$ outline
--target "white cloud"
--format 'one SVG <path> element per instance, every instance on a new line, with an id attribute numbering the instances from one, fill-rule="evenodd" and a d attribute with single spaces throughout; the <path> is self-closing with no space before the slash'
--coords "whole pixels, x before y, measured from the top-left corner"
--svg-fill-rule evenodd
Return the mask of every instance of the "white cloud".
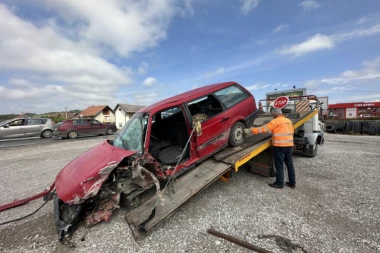
<path id="1" fill-rule="evenodd" d="M 288 29 L 289 27 L 289 25 L 287 24 L 281 24 L 277 26 L 273 31 L 274 32 L 279 32 L 285 29 Z"/>
<path id="2" fill-rule="evenodd" d="M 52 1 L 44 0 L 45 5 L 61 16 L 67 24 L 75 27 L 74 32 L 87 44 L 96 45 L 104 45 L 113 49 L 118 54 L 122 56 L 127 56 L 136 51 L 141 52 L 148 48 L 157 46 L 158 42 L 166 38 L 166 30 L 172 17 L 177 13 L 183 15 L 188 12 L 195 13 L 189 1 L 163 0 L 127 1 L 112 0 L 106 1 L 96 1 L 96 5 L 92 0 L 80 0 Z"/>
<path id="3" fill-rule="evenodd" d="M 305 81 L 304 87 L 308 89 L 314 89 L 318 88 L 321 84 L 321 81 L 317 80 L 310 80 L 306 82 Z"/>
<path id="4" fill-rule="evenodd" d="M 138 66 L 137 72 L 138 74 L 143 75 L 147 73 L 147 68 L 148 70 L 149 65 L 148 63 L 144 61 L 145 62 L 140 63 L 139 68 Z"/>
<path id="5" fill-rule="evenodd" d="M 256 82 L 256 83 L 250 86 L 246 86 L 246 89 L 252 91 L 250 90 L 254 90 L 263 89 L 271 86 L 273 85 L 261 82 Z"/>
<path id="6" fill-rule="evenodd" d="M 250 12 L 255 8 L 257 7 L 260 1 L 261 0 L 239 0 L 239 1 L 241 4 L 241 10 L 244 15 L 246 15 Z"/>
<path id="7" fill-rule="evenodd" d="M 328 36 L 319 34 L 316 34 L 305 41 L 301 43 L 292 45 L 281 49 L 277 49 L 275 52 L 282 54 L 290 55 L 296 57 L 320 50 L 325 50 L 334 48 L 335 45 L 333 40 Z"/>
<path id="8" fill-rule="evenodd" d="M 354 90 L 361 86 L 363 92 L 367 89 L 362 87 L 367 87 L 371 90 L 377 90 L 372 87 L 377 84 L 376 83 L 380 81 L 380 57 L 370 61 L 363 61 L 363 69 L 353 70 L 347 70 L 338 75 L 334 77 L 324 78 L 316 80 L 309 80 L 304 83 L 304 87 L 311 90 L 317 90 L 317 92 L 312 92 L 317 95 L 322 94 L 326 94 L 334 92 L 340 92 Z"/>
<path id="9" fill-rule="evenodd" d="M 323 83 L 334 85 L 347 84 L 347 83 L 365 81 L 380 79 L 380 57 L 378 57 L 371 61 L 364 61 L 363 64 L 364 68 L 357 70 L 347 70 L 340 74 L 339 76 L 335 77 L 327 78 L 319 80 Z"/>
<path id="10" fill-rule="evenodd" d="M 356 29 L 350 32 L 339 33 L 328 36 L 328 35 L 317 34 L 309 38 L 305 41 L 301 43 L 288 46 L 281 48 L 275 50 L 275 52 L 281 54 L 290 55 L 296 57 L 317 51 L 324 50 L 328 50 L 334 48 L 336 44 L 346 41 L 362 37 L 370 36 L 380 34 L 380 24 L 367 28 Z"/>
<path id="11" fill-rule="evenodd" d="M 158 81 L 156 78 L 151 77 L 147 77 L 142 83 L 143 86 L 150 87 L 156 84 Z"/>
<path id="12" fill-rule="evenodd" d="M 290 84 L 283 83 L 279 83 L 271 84 L 263 82 L 257 82 L 250 86 L 246 86 L 246 89 L 250 90 L 254 90 L 263 89 L 270 87 L 275 89 L 279 87 L 281 87 L 283 88 L 289 85 Z"/>
<path id="13" fill-rule="evenodd" d="M 0 32 L 2 35 L 2 40 L 0 46 L 0 53 L 2 56 L 0 59 L 0 69 L 21 70 L 36 72 L 49 76 L 58 75 L 62 75 L 62 81 L 72 82 L 85 76 L 90 76 L 92 79 L 106 82 L 108 84 L 128 84 L 130 81 L 127 75 L 122 70 L 99 57 L 92 54 L 92 51 L 81 45 L 75 44 L 71 41 L 62 37 L 49 27 L 43 27 L 39 28 L 27 22 L 12 14 L 4 5 L 0 5 Z"/>
<path id="14" fill-rule="evenodd" d="M 153 103 L 158 101 L 159 98 L 157 93 L 155 92 L 148 93 L 144 92 L 145 93 L 137 93 L 133 94 L 133 97 L 136 104 L 145 105 L 149 105 Z"/>
<path id="15" fill-rule="evenodd" d="M 304 11 L 312 11 L 317 9 L 321 7 L 321 4 L 318 2 L 314 0 L 306 0 L 302 1 L 299 5 Z"/>
<path id="16" fill-rule="evenodd" d="M 329 37 L 336 42 L 342 42 L 348 40 L 354 39 L 356 38 L 368 36 L 375 35 L 380 33 L 380 24 L 379 24 L 366 28 L 356 29 L 350 32 L 340 33 L 339 33 Z"/>
<path id="17" fill-rule="evenodd" d="M 43 9 L 56 18 L 45 21 L 42 16 L 35 25 L 33 19 L 27 20 L 14 14 L 7 5 L 0 4 L 0 71 L 10 73 L 13 78 L 0 84 L 0 88 L 3 93 L 1 101 L 3 106 L 2 113 L 9 113 L 13 111 L 25 111 L 24 108 L 35 108 L 36 112 L 43 112 L 41 108 L 45 106 L 49 111 L 66 106 L 78 106 L 73 109 L 81 109 L 91 104 L 103 104 L 112 103 L 112 99 L 120 87 L 132 84 L 133 70 L 128 66 L 119 66 L 108 61 L 106 57 L 111 57 L 118 62 L 128 56 L 133 52 L 139 52 L 155 46 L 162 40 L 166 38 L 166 30 L 171 19 L 176 15 L 181 15 L 190 10 L 190 1 L 184 2 L 177 0 L 122 1 L 116 0 L 92 2 L 87 0 L 81 1 L 70 0 L 64 1 L 54 1 L 40 0 L 35 2 L 35 8 Z M 142 61 L 136 72 L 140 74 L 146 74 L 149 64 Z M 34 101 L 36 93 L 45 96 L 43 106 Z M 23 104 L 9 98 L 13 97 L 23 98 Z M 19 8 L 13 8 L 17 14 Z"/>
<path id="18" fill-rule="evenodd" d="M 204 74 L 204 78 L 209 78 L 213 77 L 217 75 L 221 75 L 221 74 L 225 73 L 225 69 L 224 68 L 220 68 L 214 71 L 208 71 Z"/>

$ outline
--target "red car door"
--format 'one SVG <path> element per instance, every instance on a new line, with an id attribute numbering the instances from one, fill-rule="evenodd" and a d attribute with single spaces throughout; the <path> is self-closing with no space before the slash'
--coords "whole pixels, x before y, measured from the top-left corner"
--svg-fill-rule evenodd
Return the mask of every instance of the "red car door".
<path id="1" fill-rule="evenodd" d="M 202 135 L 198 136 L 194 132 L 195 138 L 195 142 L 196 148 L 199 158 L 202 158 L 215 152 L 227 145 L 228 137 L 228 132 L 226 128 L 226 123 L 228 120 L 228 116 L 226 116 L 222 106 L 218 100 L 212 95 L 208 95 L 197 99 L 186 104 L 188 108 L 192 117 L 198 114 L 204 115 L 207 118 L 201 123 L 202 131 Z"/>
<path id="2" fill-rule="evenodd" d="M 90 126 L 87 119 L 78 119 L 73 121 L 73 129 L 77 131 L 79 135 L 89 135 L 90 131 Z"/>
<path id="3" fill-rule="evenodd" d="M 89 121 L 90 127 L 90 134 L 93 135 L 105 134 L 106 130 L 106 125 L 104 125 L 100 122 L 96 120 L 91 120 Z"/>

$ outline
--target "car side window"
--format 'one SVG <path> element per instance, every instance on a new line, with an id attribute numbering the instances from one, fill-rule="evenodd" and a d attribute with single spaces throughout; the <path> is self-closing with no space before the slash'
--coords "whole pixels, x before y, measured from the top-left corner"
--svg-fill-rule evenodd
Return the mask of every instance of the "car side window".
<path id="1" fill-rule="evenodd" d="M 28 125 L 39 125 L 43 124 L 41 120 L 39 119 L 28 119 Z"/>
<path id="2" fill-rule="evenodd" d="M 21 120 L 15 120 L 11 122 L 8 124 L 10 127 L 19 126 L 23 126 L 25 122 L 25 120 L 23 119 L 19 119 Z"/>
<path id="3" fill-rule="evenodd" d="M 96 120 L 91 120 L 89 121 L 90 125 L 101 125 L 101 122 L 100 122 Z"/>
<path id="4" fill-rule="evenodd" d="M 224 104 L 226 108 L 230 108 L 240 102 L 249 97 L 249 93 L 248 95 L 247 93 L 236 86 L 230 86 L 226 88 L 225 88 L 214 93 L 220 100 Z"/>
<path id="5" fill-rule="evenodd" d="M 208 95 L 203 97 L 202 97 L 188 103 L 187 102 L 187 106 L 189 110 L 192 117 L 195 115 L 199 114 L 203 114 L 206 116 L 206 120 L 209 118 L 211 118 L 220 113 L 224 110 L 220 102 L 212 95 Z"/>

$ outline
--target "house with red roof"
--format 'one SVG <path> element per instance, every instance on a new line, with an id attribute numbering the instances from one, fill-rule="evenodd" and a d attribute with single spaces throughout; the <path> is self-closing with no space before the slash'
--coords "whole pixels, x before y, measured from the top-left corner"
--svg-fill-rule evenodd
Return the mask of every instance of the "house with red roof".
<path id="1" fill-rule="evenodd" d="M 76 118 L 80 118 L 95 119 L 103 123 L 115 123 L 115 114 L 113 110 L 107 105 L 102 105 L 96 106 L 94 105 L 87 108 L 78 114 Z"/>

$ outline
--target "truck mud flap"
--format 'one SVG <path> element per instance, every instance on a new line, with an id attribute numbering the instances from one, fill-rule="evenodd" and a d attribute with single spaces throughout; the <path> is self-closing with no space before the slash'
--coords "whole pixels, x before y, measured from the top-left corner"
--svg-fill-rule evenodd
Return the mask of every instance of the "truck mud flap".
<path id="1" fill-rule="evenodd" d="M 192 197 L 215 181 L 228 171 L 230 170 L 231 166 L 227 164 L 209 159 L 199 165 L 187 174 L 177 180 L 173 184 L 174 191 L 167 189 L 162 193 L 161 197 L 156 195 L 146 201 L 136 208 L 128 212 L 125 217 L 135 239 L 138 240 L 149 233 L 154 227 L 174 213 L 174 211 Z"/>

